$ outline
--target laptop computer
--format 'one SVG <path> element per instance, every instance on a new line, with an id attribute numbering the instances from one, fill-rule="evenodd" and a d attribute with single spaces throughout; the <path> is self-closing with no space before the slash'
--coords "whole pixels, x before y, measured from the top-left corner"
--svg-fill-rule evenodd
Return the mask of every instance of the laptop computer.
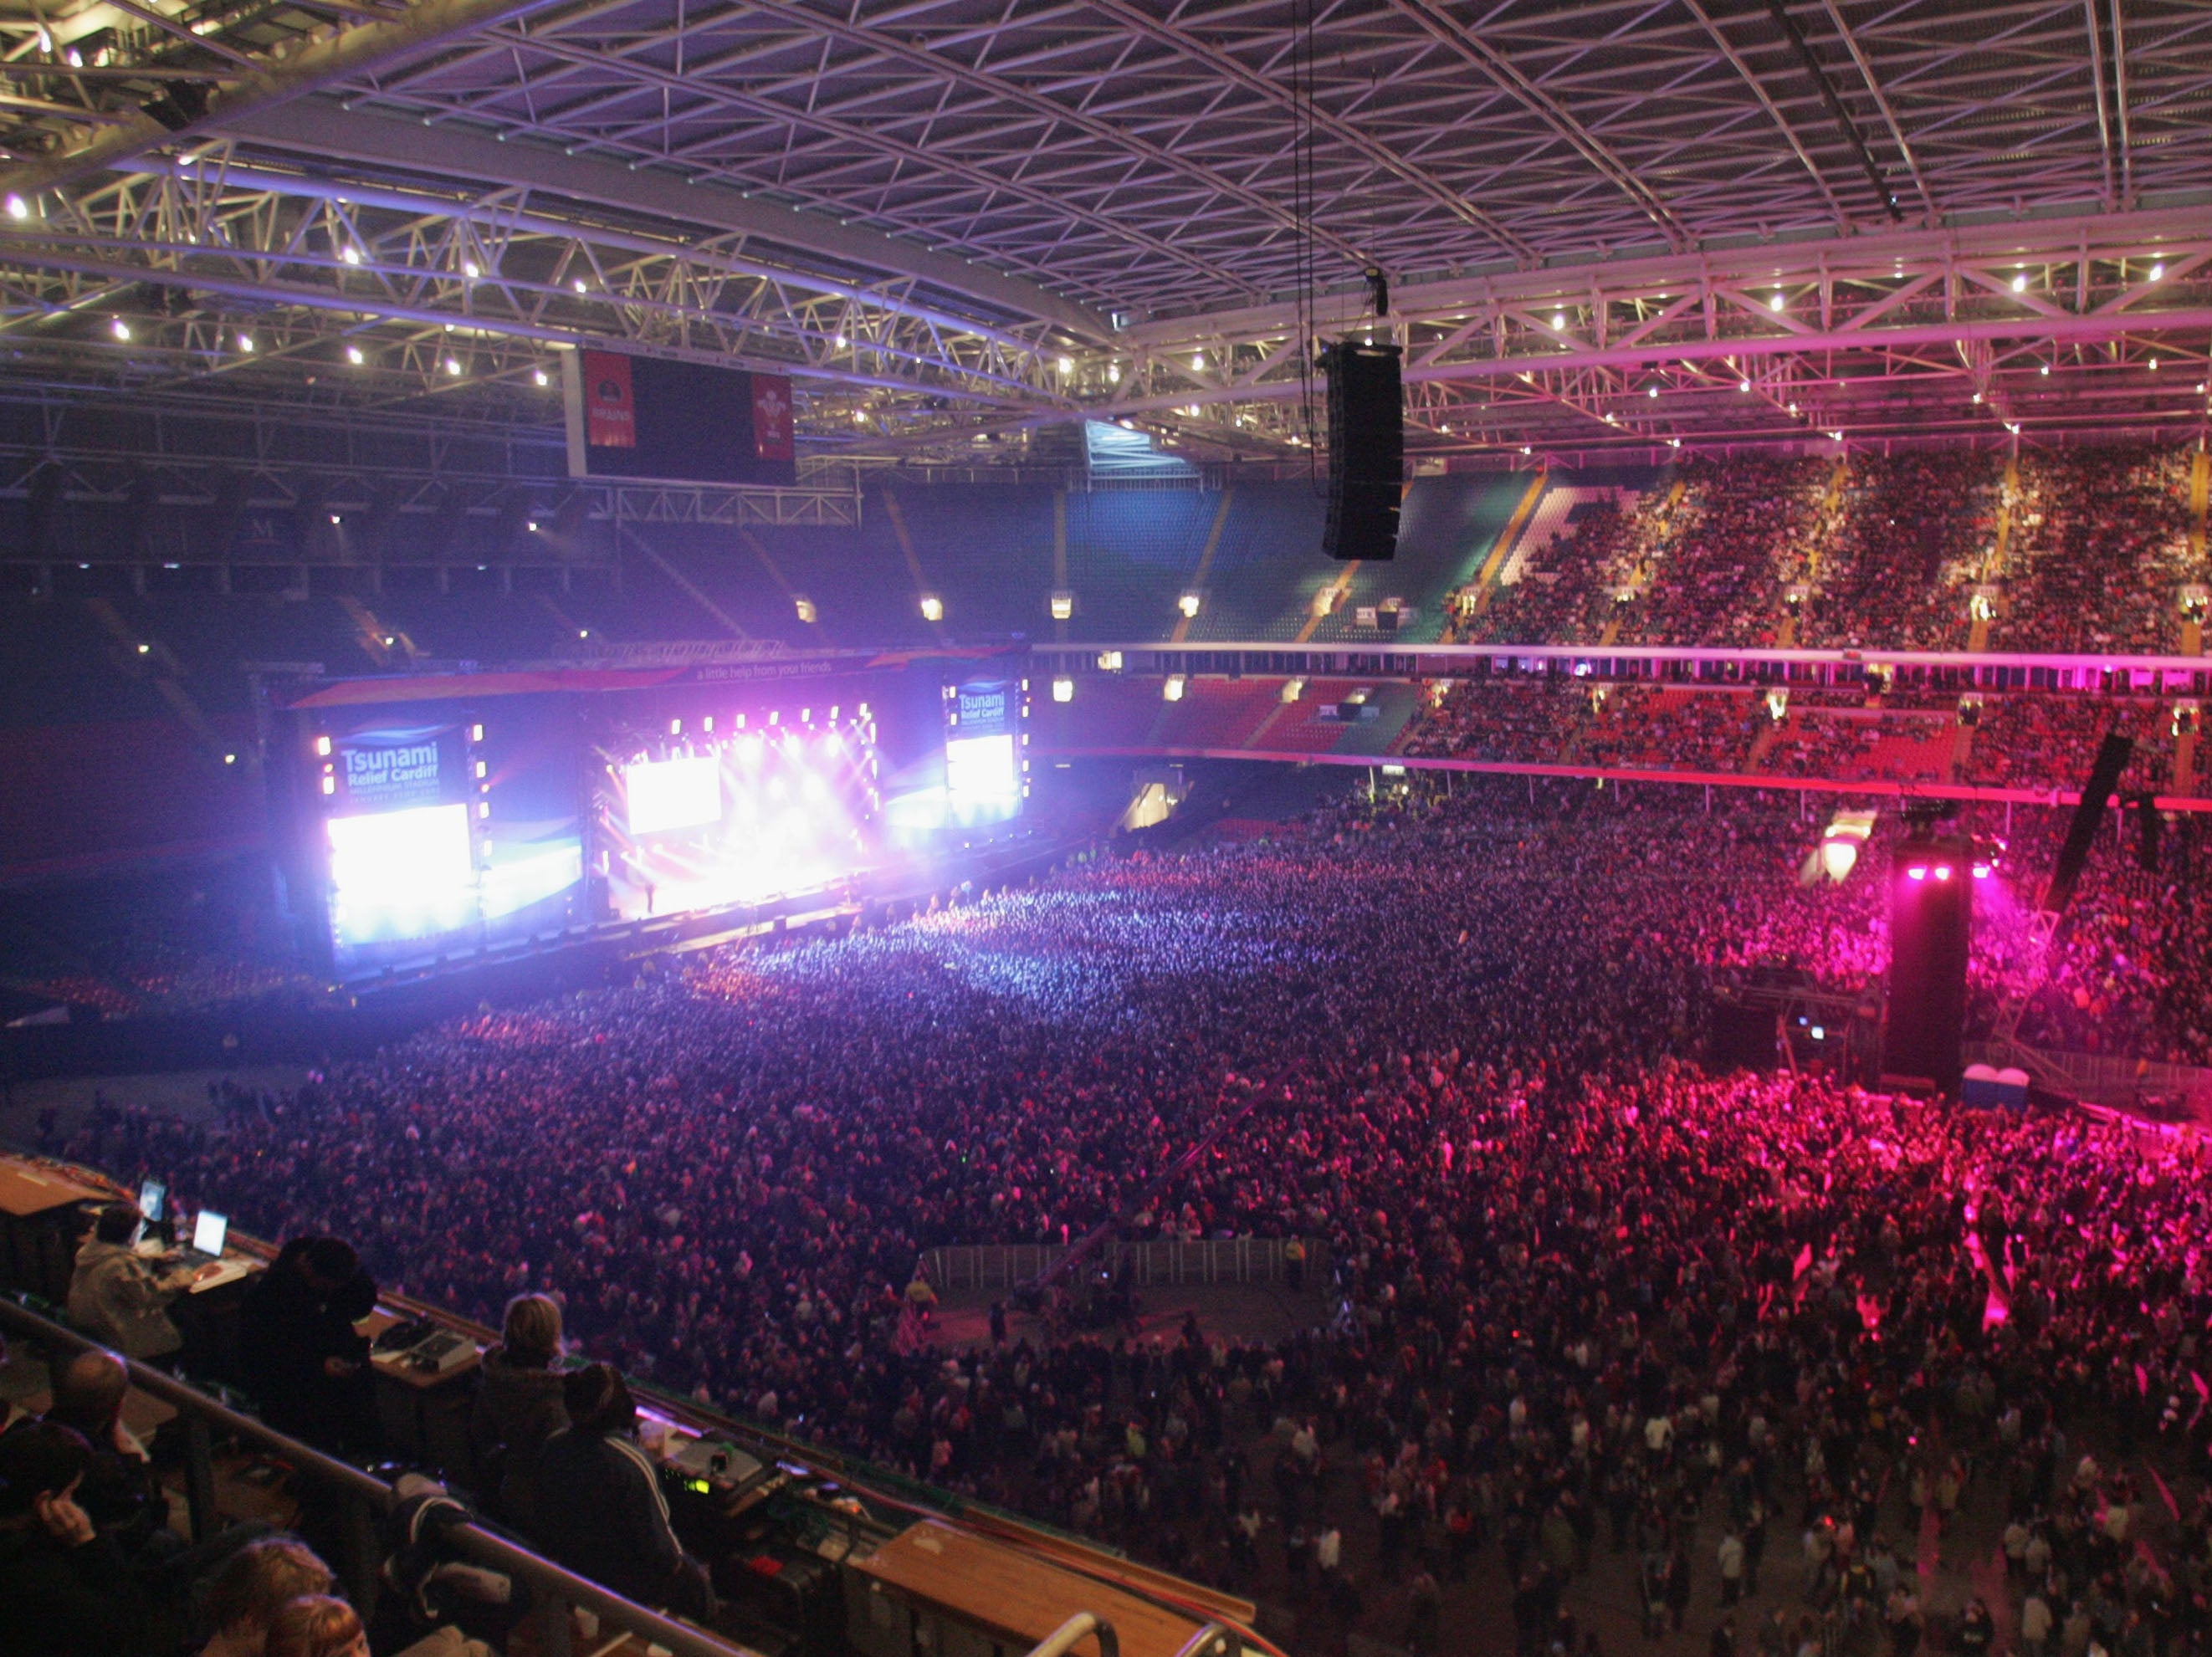
<path id="1" fill-rule="evenodd" d="M 179 1251 L 179 1258 L 184 1263 L 198 1266 L 221 1260 L 225 1245 L 228 1223 L 227 1215 L 202 1208 L 196 1217 L 191 1245 Z"/>

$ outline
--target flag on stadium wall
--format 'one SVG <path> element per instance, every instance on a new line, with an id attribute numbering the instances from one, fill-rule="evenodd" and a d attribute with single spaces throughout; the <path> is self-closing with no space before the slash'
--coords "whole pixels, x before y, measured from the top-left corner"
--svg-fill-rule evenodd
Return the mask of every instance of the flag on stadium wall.
<path id="1" fill-rule="evenodd" d="M 751 375 L 754 449 L 757 459 L 790 462 L 795 458 L 793 418 L 793 409 L 789 380 L 783 376 L 757 374 Z"/>
<path id="2" fill-rule="evenodd" d="M 617 352 L 585 351 L 583 356 L 588 444 L 595 447 L 631 449 L 636 446 L 636 416 L 630 357 Z"/>

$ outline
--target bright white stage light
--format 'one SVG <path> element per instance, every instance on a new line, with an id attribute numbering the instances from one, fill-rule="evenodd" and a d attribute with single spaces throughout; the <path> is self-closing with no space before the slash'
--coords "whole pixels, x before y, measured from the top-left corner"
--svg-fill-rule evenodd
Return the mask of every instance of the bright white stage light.
<path id="1" fill-rule="evenodd" d="M 1073 700 L 1075 692 L 1074 680 L 1068 677 L 1058 677 L 1052 681 L 1052 699 L 1057 703 L 1069 703 Z"/>
<path id="2" fill-rule="evenodd" d="M 719 762 L 710 755 L 633 764 L 623 768 L 629 831 L 634 835 L 696 827 L 720 821 L 722 808 Z"/>

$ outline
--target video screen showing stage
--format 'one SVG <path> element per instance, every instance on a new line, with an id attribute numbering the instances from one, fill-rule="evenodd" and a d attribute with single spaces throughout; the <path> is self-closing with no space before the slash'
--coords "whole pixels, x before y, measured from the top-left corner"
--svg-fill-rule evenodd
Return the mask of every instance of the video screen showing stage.
<path id="1" fill-rule="evenodd" d="M 574 782 L 573 753 L 550 709 L 514 697 L 485 719 L 461 708 L 431 705 L 363 710 L 318 725 L 311 737 L 321 816 L 307 839 L 319 853 L 332 967 L 341 978 L 470 951 L 574 921 L 581 893 L 583 849 Z"/>
<path id="2" fill-rule="evenodd" d="M 886 813 L 890 831 L 902 844 L 924 843 L 947 832 L 984 828 L 1018 818 L 1029 788 L 1024 723 L 1025 681 L 1000 677 L 970 677 L 941 687 L 943 740 L 897 771 L 887 789 Z"/>
<path id="3" fill-rule="evenodd" d="M 632 920 L 818 893 L 873 865 L 879 852 L 880 762 L 875 719 L 864 704 L 750 710 L 674 718 L 649 734 L 629 732 L 605 744 L 599 774 L 598 864 L 613 915 Z"/>

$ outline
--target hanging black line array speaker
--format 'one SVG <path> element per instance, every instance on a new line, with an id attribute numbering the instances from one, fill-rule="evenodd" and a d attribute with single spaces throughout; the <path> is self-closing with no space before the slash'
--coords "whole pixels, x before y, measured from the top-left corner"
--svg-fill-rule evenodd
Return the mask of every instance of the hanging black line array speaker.
<path id="1" fill-rule="evenodd" d="M 1333 343 L 1322 353 L 1322 367 L 1328 379 L 1330 488 L 1324 546 L 1328 556 L 1342 561 L 1389 561 L 1395 556 L 1403 484 L 1403 423 L 1400 349 L 1394 345 L 1370 345 L 1346 341 Z"/>
<path id="2" fill-rule="evenodd" d="M 2120 777 L 2132 755 L 2132 740 L 2112 729 L 2105 735 L 2076 807 L 2044 897 L 2043 908 L 2063 913 L 2068 906 L 2099 828 L 2101 816 L 2112 798 Z"/>

